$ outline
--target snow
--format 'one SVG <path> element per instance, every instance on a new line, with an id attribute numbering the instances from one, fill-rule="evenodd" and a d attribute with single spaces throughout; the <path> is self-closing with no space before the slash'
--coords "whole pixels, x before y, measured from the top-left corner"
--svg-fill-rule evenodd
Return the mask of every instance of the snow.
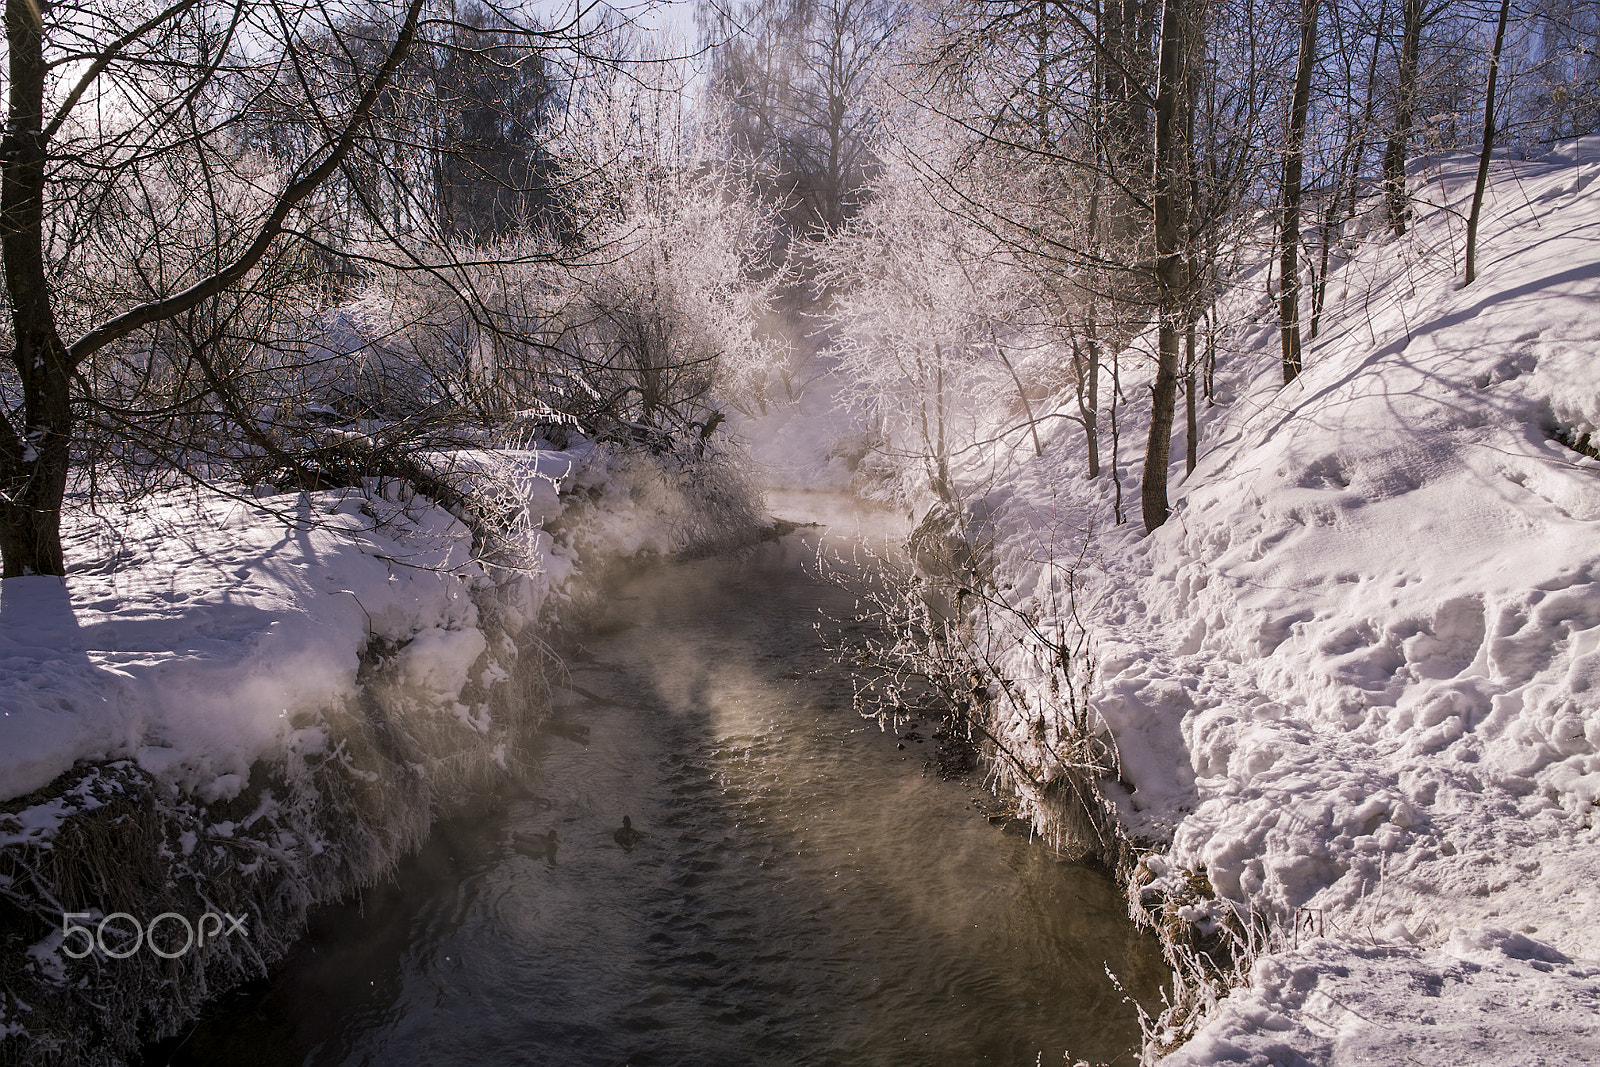
<path id="1" fill-rule="evenodd" d="M 1344 274 L 1387 300 L 1357 319 L 1346 306 L 1294 385 L 1278 390 L 1262 372 L 1229 411 L 1175 518 L 1149 544 L 1150 574 L 1134 583 L 1145 610 L 1122 623 L 1142 630 L 1185 619 L 1199 622 L 1160 657 L 1180 670 L 1194 706 L 1184 725 L 1198 802 L 1175 834 L 1174 855 L 1205 869 L 1220 894 L 1284 914 L 1307 905 L 1331 911 L 1350 927 L 1404 921 L 1431 942 L 1458 925 L 1512 917 L 1531 931 L 1556 929 L 1567 952 L 1600 956 L 1600 854 L 1594 854 L 1600 707 L 1592 688 L 1600 642 L 1600 466 L 1548 440 L 1552 421 L 1595 427 L 1600 373 L 1591 356 L 1598 341 L 1600 200 L 1536 214 L 1525 205 L 1568 186 L 1573 163 L 1558 159 L 1497 176 L 1498 200 L 1485 228 L 1486 261 L 1474 287 L 1458 288 L 1446 253 L 1416 265 L 1411 248 L 1370 244 Z M 1449 217 L 1436 211 L 1419 225 L 1425 254 L 1448 246 Z M 1467 185 L 1463 159 L 1445 162 L 1444 186 L 1458 195 Z M 1144 681 L 1144 663 L 1109 679 L 1114 691 Z"/>
<path id="2" fill-rule="evenodd" d="M 754 416 L 737 412 L 730 418 L 730 431 L 748 440 L 748 449 L 759 470 L 764 484 L 769 488 L 848 493 L 856 473 L 848 459 L 853 451 L 857 460 L 866 451 L 865 445 L 851 440 L 860 415 L 852 409 L 838 374 L 826 368 L 819 370 L 792 401 L 776 403 Z"/>
<path id="3" fill-rule="evenodd" d="M 398 643 L 437 628 L 476 632 L 477 614 L 464 580 L 470 570 L 470 542 L 448 516 L 431 508 L 396 514 L 389 529 L 348 506 L 350 499 L 332 493 L 264 500 L 288 508 L 291 527 L 243 502 L 215 496 L 193 503 L 175 500 L 75 525 L 66 538 L 67 557 L 83 567 L 65 583 L 45 576 L 5 581 L 0 591 L 0 797 L 10 798 L 36 790 L 80 760 L 131 758 L 162 780 L 212 801 L 237 794 L 255 760 L 285 744 L 295 726 L 354 694 L 359 656 L 371 637 Z"/>
<path id="4" fill-rule="evenodd" d="M 1552 1066 L 1600 1062 L 1600 964 L 1576 962 L 1548 946 L 1506 928 L 1480 927 L 1473 930 L 1455 929 L 1442 947 L 1431 952 L 1411 947 L 1321 939 L 1256 961 L 1247 986 L 1226 999 L 1205 1031 L 1162 1062 L 1167 1067 L 1225 1064 L 1292 1065 L 1340 1063 L 1399 1063 L 1439 1067 L 1484 1063 Z"/>
<path id="5" fill-rule="evenodd" d="M 1600 1060 L 1596 988 L 1600 942 L 1600 464 L 1552 440 L 1600 428 L 1600 199 L 1592 183 L 1600 141 L 1590 137 L 1538 161 L 1496 160 L 1482 229 L 1478 281 L 1461 287 L 1462 223 L 1475 160 L 1462 156 L 1419 161 L 1411 174 L 1419 215 L 1408 237 L 1357 233 L 1331 279 L 1321 335 L 1308 345 L 1304 374 L 1284 387 L 1264 265 L 1248 271 L 1223 301 L 1223 320 L 1239 324 L 1218 361 L 1219 406 L 1202 411 L 1199 468 L 1185 478 L 1182 418 L 1172 452 L 1173 516 L 1150 537 L 1136 525 L 1147 369 L 1126 367 L 1122 475 L 1132 523 L 1114 525 L 1107 484 L 1085 483 L 1082 435 L 1058 420 L 1042 460 L 1016 438 L 971 512 L 992 534 L 1001 589 L 1050 625 L 1069 616 L 1060 594 L 1074 561 L 1077 605 L 1098 649 L 1093 706 L 1115 738 L 1124 788 L 1110 786 L 1125 826 L 1155 848 L 1145 902 L 1180 901 L 1187 872 L 1202 872 L 1217 900 L 1186 900 L 1190 917 L 1214 920 L 1231 911 L 1270 930 L 1247 982 L 1169 1063 L 1574 1063 Z M 1045 697 L 1038 657 L 1019 647 L 1003 667 Z M 1311 915 L 1329 935 L 1309 942 L 1292 934 Z M 1007 734 L 1024 751 L 1030 724 L 1018 718 Z"/>
<path id="6" fill-rule="evenodd" d="M 444 473 L 467 472 L 493 484 L 515 500 L 532 526 L 542 526 L 554 520 L 564 509 L 560 494 L 563 482 L 575 477 L 594 456 L 595 445 L 582 440 L 566 451 L 515 449 L 482 450 L 462 449 L 433 456 L 435 468 Z"/>
<path id="7" fill-rule="evenodd" d="M 506 577 L 475 558 L 467 527 L 422 498 L 400 503 L 338 491 L 250 499 L 240 494 L 173 495 L 102 515 L 76 514 L 63 532 L 70 578 L 24 577 L 0 582 L 0 801 L 41 789 L 79 761 L 134 760 L 157 779 L 209 803 L 241 792 L 256 761 L 319 753 L 328 745 L 324 713 L 356 699 L 361 654 L 375 644 L 392 648 L 403 700 L 450 715 L 481 734 L 491 727 L 487 706 L 461 702 L 470 680 L 488 687 L 510 676 L 515 646 L 489 647 L 471 591 Z M 492 480 L 519 503 L 529 526 L 520 558 L 527 571 L 500 612 L 513 632 L 537 619 L 552 598 L 560 599 L 575 571 L 576 551 L 543 529 L 564 511 L 563 488 L 600 488 L 601 504 L 585 503 L 588 515 L 606 518 L 584 530 L 584 549 L 596 555 L 633 552 L 643 544 L 673 550 L 672 534 L 614 473 L 624 462 L 585 441 L 566 451 L 459 452 L 433 457 L 439 469 Z M 0 820 L 0 841 L 38 831 L 51 801 Z"/>

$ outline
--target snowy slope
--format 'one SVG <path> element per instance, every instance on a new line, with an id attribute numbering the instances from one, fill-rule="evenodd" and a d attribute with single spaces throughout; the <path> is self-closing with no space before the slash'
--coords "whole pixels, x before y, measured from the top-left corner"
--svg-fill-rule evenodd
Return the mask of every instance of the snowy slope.
<path id="1" fill-rule="evenodd" d="M 1327 1064 L 1419 1065 L 1437 1067 L 1483 1064 L 1553 1067 L 1600 1063 L 1600 964 L 1574 960 L 1532 938 L 1502 927 L 1457 928 L 1438 949 L 1429 950 L 1372 939 L 1327 938 L 1257 959 L 1246 985 L 1224 1000 L 1204 1029 L 1177 1053 L 1162 1060 L 1163 1065 L 1240 1064 L 1282 1065 Z"/>
<path id="2" fill-rule="evenodd" d="M 339 536 L 372 524 L 355 511 L 360 501 L 320 495 L 287 502 L 309 522 L 302 530 L 283 529 L 241 502 L 213 497 L 194 509 L 175 502 L 70 530 L 65 550 L 80 568 L 66 584 L 50 577 L 8 579 L 0 590 L 0 793 L 5 799 L 38 789 L 80 759 L 104 760 L 132 756 L 146 769 L 210 800 L 232 796 L 242 786 L 252 761 L 289 738 L 289 719 L 353 694 L 359 653 L 372 631 L 394 642 L 426 630 L 475 635 L 476 611 L 455 572 L 468 564 L 464 539 L 443 536 L 448 516 L 422 514 L 416 540 L 385 532 Z M 439 665 L 459 672 L 460 662 Z"/>
<path id="3" fill-rule="evenodd" d="M 1219 902 L 1190 899 L 1189 919 L 1235 910 L 1274 930 L 1277 948 L 1173 1063 L 1600 1062 L 1600 638 L 1600 466 L 1550 438 L 1600 431 L 1600 138 L 1586 140 L 1538 162 L 1497 161 L 1480 239 L 1480 278 L 1468 289 L 1458 283 L 1472 159 L 1427 160 L 1412 171 L 1420 217 L 1405 240 L 1366 235 L 1332 278 L 1323 334 L 1309 345 L 1304 374 L 1282 386 L 1273 318 L 1258 270 L 1226 298 L 1223 314 L 1243 326 L 1218 371 L 1224 403 L 1203 413 L 1198 470 L 1184 479 L 1181 435 L 1174 447 L 1174 515 L 1150 538 L 1137 529 L 1137 445 L 1124 441 L 1124 474 L 1135 523 L 1113 526 L 1103 490 L 1082 481 L 1081 435 L 1061 431 L 1049 451 L 987 493 L 1003 582 L 1048 619 L 1061 608 L 1045 593 L 1088 529 L 1097 532 L 1078 574 L 1081 612 L 1099 646 L 1095 707 L 1115 732 L 1129 791 L 1116 799 L 1132 832 L 1171 845 L 1148 865 L 1146 901 L 1183 898 L 1186 872 L 1201 871 Z M 1550 1043 L 1535 1059 L 1518 1034 Z"/>
<path id="4" fill-rule="evenodd" d="M 1452 217 L 1437 211 L 1422 221 L 1423 263 L 1408 243 L 1369 246 L 1335 283 L 1349 289 L 1331 330 L 1312 347 L 1305 375 L 1284 389 L 1265 366 L 1220 423 L 1176 515 L 1149 546 L 1149 567 L 1124 626 L 1180 630 L 1161 658 L 1191 665 L 1193 714 L 1185 729 L 1200 805 L 1177 833 L 1177 856 L 1205 866 L 1219 892 L 1270 902 L 1278 912 L 1313 903 L 1360 925 L 1406 918 L 1431 929 L 1496 913 L 1482 891 L 1508 880 L 1551 889 L 1552 870 L 1531 878 L 1495 872 L 1522 846 L 1559 850 L 1579 870 L 1600 875 L 1587 857 L 1600 790 L 1600 718 L 1592 686 L 1600 680 L 1600 465 L 1548 439 L 1555 422 L 1587 431 L 1600 422 L 1600 198 L 1574 194 L 1583 170 L 1564 160 L 1497 174 L 1497 202 L 1485 225 L 1486 258 L 1477 284 L 1461 290 L 1451 272 Z M 1525 924 L 1576 912 L 1586 953 L 1600 951 L 1600 893 L 1542 892 L 1542 914 L 1517 916 Z M 1449 900 L 1390 902 L 1408 886 L 1439 889 Z M 1465 190 L 1465 159 L 1444 171 L 1448 189 Z M 1600 876 L 1570 882 L 1600 890 Z"/>

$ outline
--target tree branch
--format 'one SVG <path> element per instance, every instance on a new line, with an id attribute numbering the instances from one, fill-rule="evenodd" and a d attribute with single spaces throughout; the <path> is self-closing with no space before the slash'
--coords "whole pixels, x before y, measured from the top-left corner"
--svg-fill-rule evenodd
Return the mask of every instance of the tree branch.
<path id="1" fill-rule="evenodd" d="M 402 64 L 415 36 L 424 0 L 412 0 L 399 34 L 384 63 L 322 162 L 283 191 L 249 246 L 233 262 L 176 294 L 134 307 L 85 334 L 68 348 L 69 366 L 76 367 L 96 351 L 146 325 L 172 317 L 228 289 L 259 263 L 275 240 L 284 232 L 284 223 L 295 206 L 311 194 L 336 171 L 355 144 L 361 126 Z"/>

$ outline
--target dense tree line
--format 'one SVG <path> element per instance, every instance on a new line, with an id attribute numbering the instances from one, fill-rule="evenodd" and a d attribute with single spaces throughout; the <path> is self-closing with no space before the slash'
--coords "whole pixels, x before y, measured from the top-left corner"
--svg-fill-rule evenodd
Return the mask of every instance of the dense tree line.
<path id="1" fill-rule="evenodd" d="M 646 56 L 615 19 L 548 27 L 488 0 L 311 3 L 307 0 L 126 0 L 113 4 L 7 2 L 0 206 L 7 358 L 0 380 L 0 553 L 6 575 L 64 572 L 60 520 L 67 493 L 131 494 L 184 477 L 313 485 L 421 468 L 396 454 L 497 438 L 505 426 L 570 422 L 661 451 L 703 452 L 730 405 L 753 411 L 802 387 L 819 350 L 848 370 L 871 437 L 949 500 L 960 494 L 952 463 L 975 448 L 974 433 L 1024 434 L 1041 451 L 1040 419 L 1069 418 L 1086 434 L 1089 478 L 1116 473 L 1118 440 L 1145 437 L 1140 509 L 1147 529 L 1166 520 L 1168 454 L 1181 411 L 1194 468 L 1198 405 L 1209 402 L 1226 331 L 1215 302 L 1243 246 L 1270 233 L 1285 382 L 1301 372 L 1325 311 L 1328 278 L 1356 224 L 1406 234 L 1418 153 L 1538 145 L 1600 124 L 1600 13 L 1582 0 L 1124 0 L 953 0 L 926 6 L 879 0 L 744 0 L 699 6 L 707 72 L 691 112 L 672 64 Z M 1126 424 L 1125 361 L 1153 361 L 1147 423 Z"/>

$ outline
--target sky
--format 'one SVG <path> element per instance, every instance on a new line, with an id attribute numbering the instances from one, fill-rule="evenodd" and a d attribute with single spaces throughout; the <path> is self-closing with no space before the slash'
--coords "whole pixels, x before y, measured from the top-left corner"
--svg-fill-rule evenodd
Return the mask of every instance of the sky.
<path id="1" fill-rule="evenodd" d="M 698 49 L 698 35 L 695 23 L 696 0 L 619 0 L 609 4 L 592 0 L 533 0 L 530 7 L 547 25 L 564 26 L 571 22 L 575 9 L 582 9 L 584 27 L 590 27 L 607 8 L 630 22 L 639 31 L 646 53 L 674 58 L 695 56 Z M 698 79 L 704 72 L 704 64 L 698 59 L 690 59 L 682 71 L 684 80 L 681 91 L 687 100 L 694 100 Z"/>
<path id="2" fill-rule="evenodd" d="M 586 13 L 607 7 L 632 20 L 640 30 L 658 34 L 667 40 L 675 40 L 684 44 L 692 44 L 696 35 L 694 20 L 696 0 L 646 0 L 642 2 L 628 2 L 624 0 L 610 4 L 598 4 L 593 0 L 538 0 L 535 9 L 556 20 L 565 21 L 571 18 L 576 2 Z M 586 14 L 585 23 L 590 22 Z"/>

